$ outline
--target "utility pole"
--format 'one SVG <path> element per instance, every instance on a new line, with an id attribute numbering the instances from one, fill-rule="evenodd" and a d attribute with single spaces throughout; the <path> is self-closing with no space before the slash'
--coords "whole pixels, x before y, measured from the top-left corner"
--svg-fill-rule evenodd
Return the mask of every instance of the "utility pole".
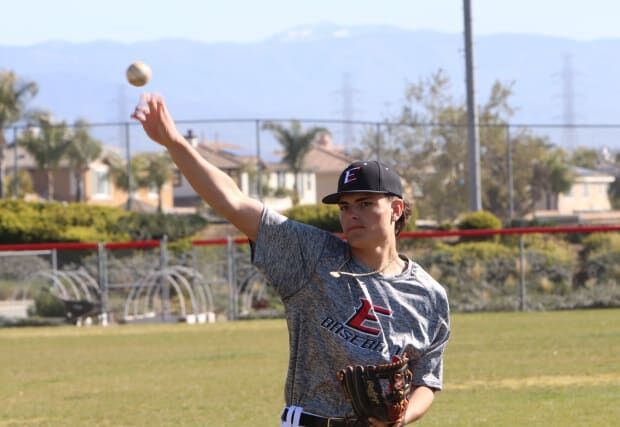
<path id="1" fill-rule="evenodd" d="M 469 207 L 471 211 L 478 211 L 482 210 L 481 201 L 480 160 L 479 126 L 478 125 L 478 113 L 475 101 L 474 72 L 473 47 L 473 40 L 471 18 L 471 0 L 463 0 L 464 14 L 464 30 L 466 73 L 467 116 L 468 126 L 468 155 L 469 177 Z"/>

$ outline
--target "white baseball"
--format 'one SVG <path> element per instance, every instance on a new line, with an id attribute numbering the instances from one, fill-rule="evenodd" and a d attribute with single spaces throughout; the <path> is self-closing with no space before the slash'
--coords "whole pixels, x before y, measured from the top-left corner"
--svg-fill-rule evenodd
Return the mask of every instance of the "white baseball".
<path id="1" fill-rule="evenodd" d="M 127 68 L 126 72 L 126 76 L 128 81 L 131 85 L 139 87 L 143 86 L 148 83 L 152 75 L 151 67 L 145 63 L 141 61 L 135 61 Z"/>

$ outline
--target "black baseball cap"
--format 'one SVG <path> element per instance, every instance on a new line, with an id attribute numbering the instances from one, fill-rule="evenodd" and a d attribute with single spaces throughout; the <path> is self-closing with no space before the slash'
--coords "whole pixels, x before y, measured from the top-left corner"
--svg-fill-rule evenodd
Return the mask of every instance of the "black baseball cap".
<path id="1" fill-rule="evenodd" d="M 326 204 L 337 204 L 341 196 L 345 194 L 360 192 L 381 193 L 392 195 L 402 198 L 402 186 L 400 178 L 393 170 L 384 164 L 377 161 L 359 161 L 351 164 L 344 169 L 339 178 L 337 192 L 326 196 L 321 201 Z"/>

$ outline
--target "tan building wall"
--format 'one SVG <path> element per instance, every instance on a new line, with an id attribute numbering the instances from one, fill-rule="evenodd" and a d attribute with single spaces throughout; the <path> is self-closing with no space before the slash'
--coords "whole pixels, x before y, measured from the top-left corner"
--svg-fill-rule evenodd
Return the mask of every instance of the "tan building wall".
<path id="1" fill-rule="evenodd" d="M 580 177 L 576 180 L 568 194 L 562 194 L 558 195 L 558 203 L 557 210 L 561 213 L 570 213 L 594 211 L 608 211 L 612 209 L 607 191 L 610 184 L 614 181 L 613 177 L 599 176 L 601 177 Z"/>
<path id="2" fill-rule="evenodd" d="M 71 191 L 71 178 L 69 171 L 65 169 L 52 172 L 53 188 L 53 199 L 59 201 L 73 201 L 75 197 L 75 193 Z M 32 178 L 34 192 L 38 194 L 43 199 L 48 199 L 48 172 L 37 170 L 30 170 L 29 172 Z"/>
<path id="3" fill-rule="evenodd" d="M 333 171 L 331 172 L 323 172 L 319 174 L 317 172 L 316 179 L 317 186 L 316 193 L 316 204 L 321 203 L 322 198 L 337 191 L 338 179 L 340 175 L 340 171 Z"/>

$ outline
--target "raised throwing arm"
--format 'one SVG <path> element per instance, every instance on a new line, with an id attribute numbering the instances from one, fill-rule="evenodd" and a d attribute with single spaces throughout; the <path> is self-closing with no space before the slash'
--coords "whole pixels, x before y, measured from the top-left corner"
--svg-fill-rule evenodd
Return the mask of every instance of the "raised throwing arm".
<path id="1" fill-rule="evenodd" d="M 234 181 L 225 173 L 204 159 L 179 132 L 166 106 L 164 99 L 159 95 L 147 93 L 142 95 L 132 117 L 140 122 L 149 137 L 166 148 L 179 169 L 188 180 L 196 192 L 220 215 L 227 219 L 237 228 L 252 240 L 256 239 L 263 206 L 261 202 L 243 194 Z"/>

